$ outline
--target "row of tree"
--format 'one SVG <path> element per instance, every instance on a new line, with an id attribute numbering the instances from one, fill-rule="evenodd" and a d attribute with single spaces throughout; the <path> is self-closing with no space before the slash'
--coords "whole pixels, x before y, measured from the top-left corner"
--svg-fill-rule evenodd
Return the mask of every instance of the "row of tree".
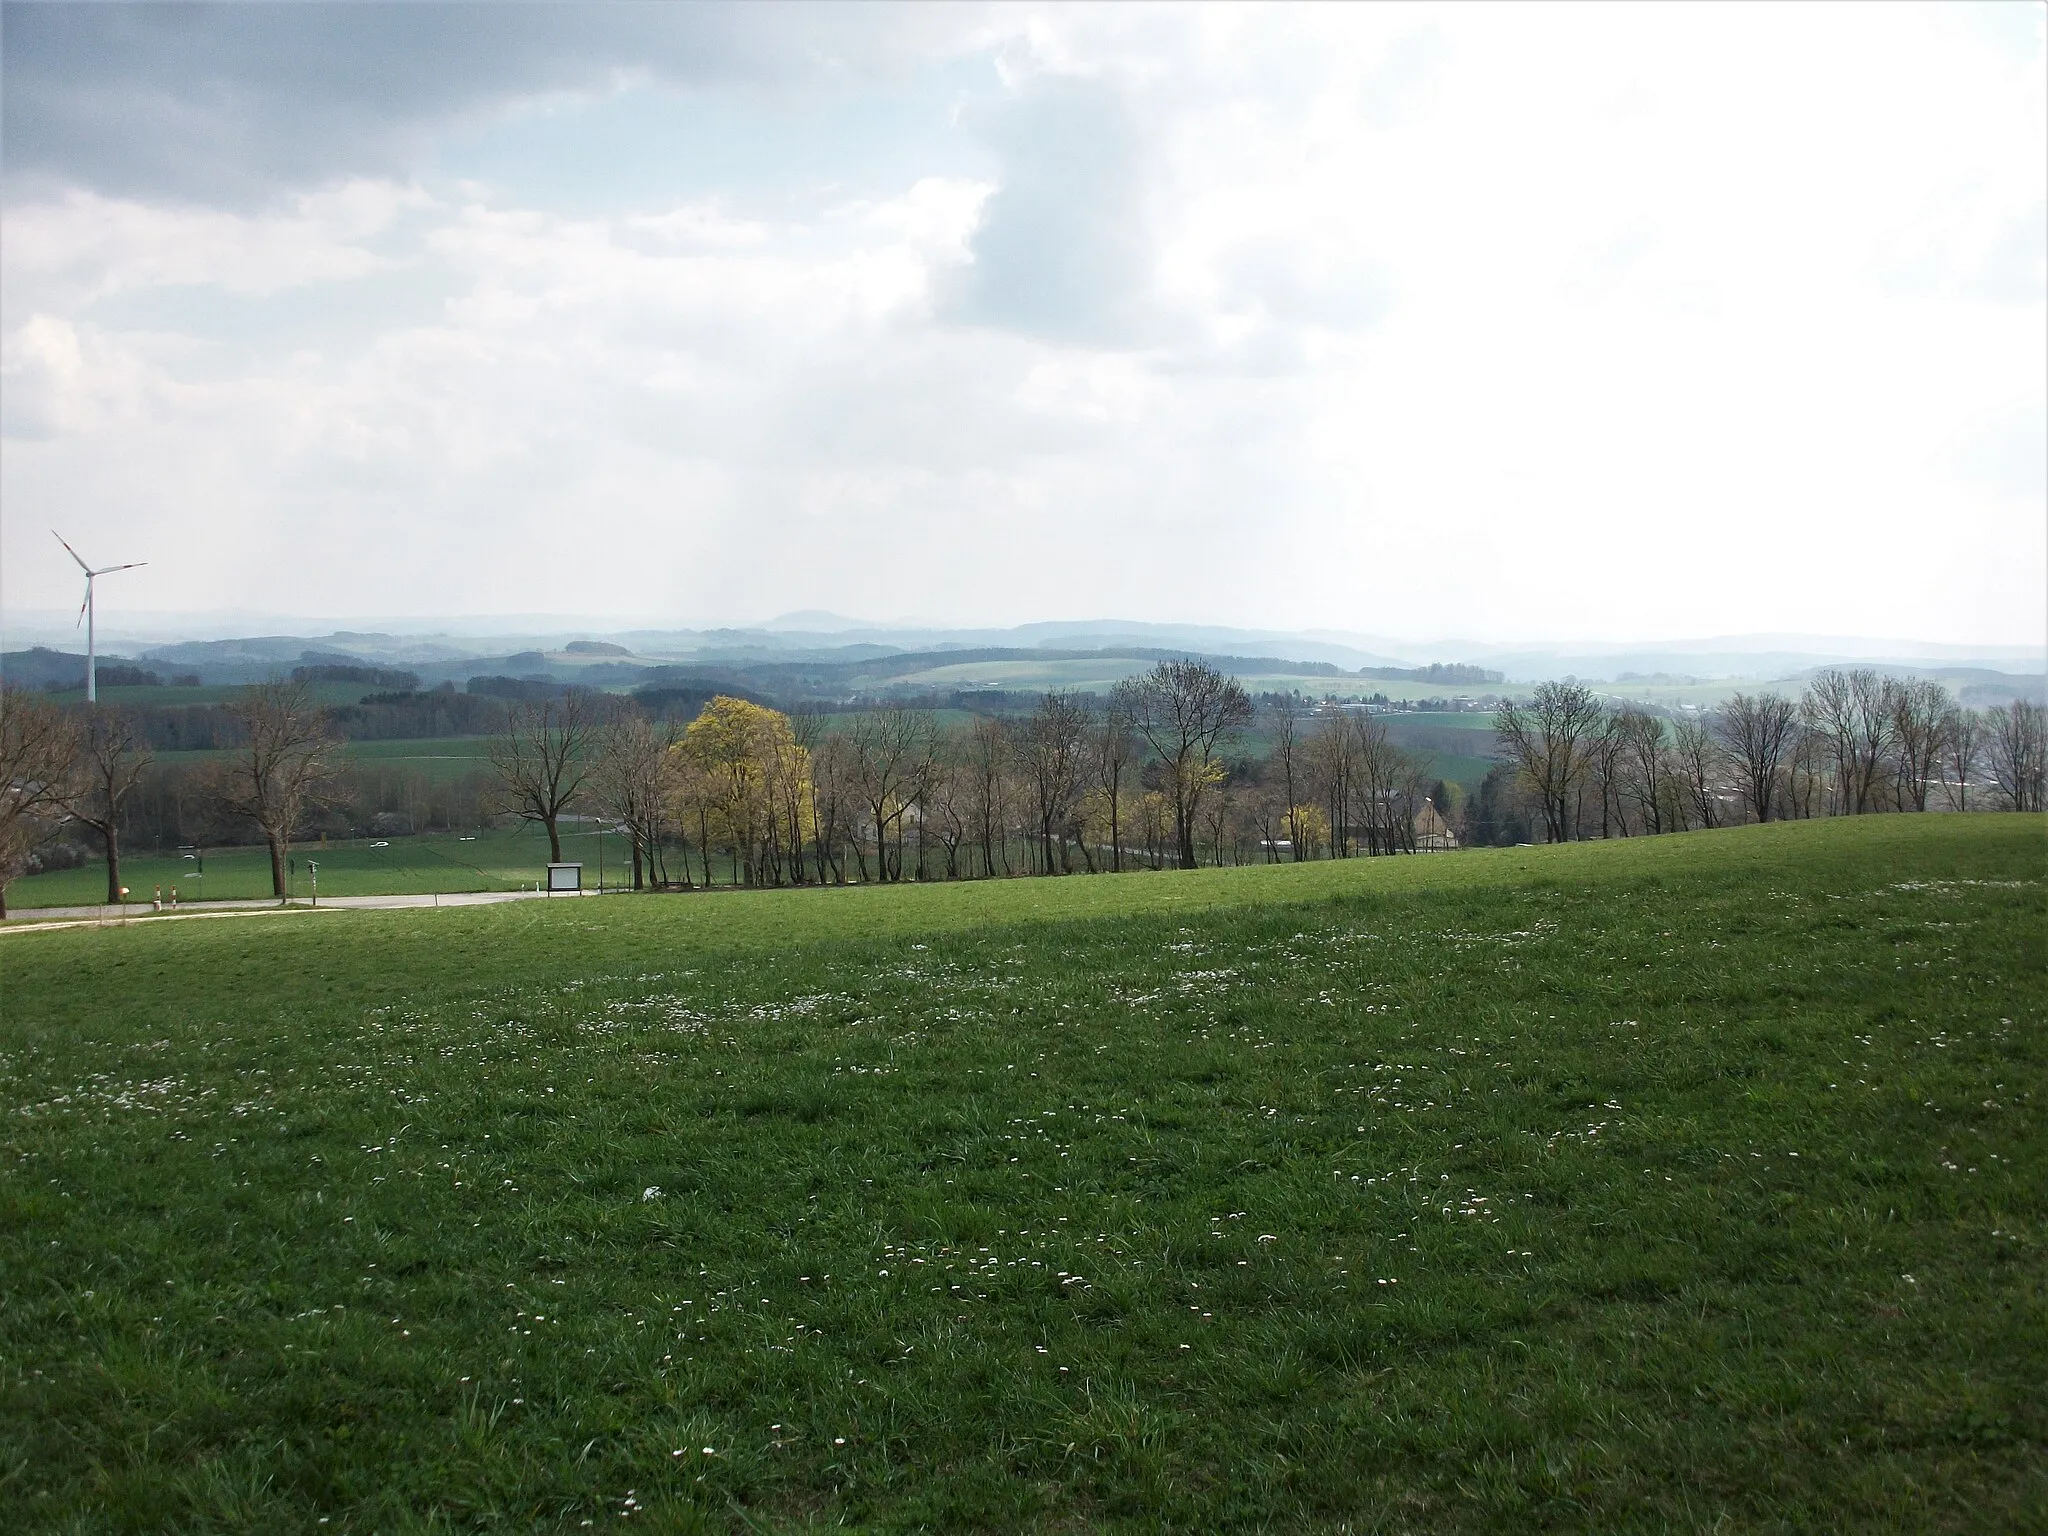
<path id="1" fill-rule="evenodd" d="M 70 711 L 28 691 L 0 687 L 0 916 L 4 916 L 5 885 L 25 870 L 36 849 L 66 823 L 78 823 L 94 832 L 104 847 L 110 903 L 121 900 L 121 837 L 130 801 L 143 782 L 155 758 L 134 711 L 101 704 Z M 307 680 L 277 680 L 243 689 L 230 704 L 242 744 L 210 765 L 205 777 L 207 795 L 224 814 L 250 823 L 268 846 L 276 894 L 284 893 L 288 844 L 309 807 L 317 803 L 338 772 L 339 741 L 330 731 Z"/>
<path id="2" fill-rule="evenodd" d="M 790 715 L 733 697 L 714 697 L 687 726 L 620 712 L 587 695 L 568 694 L 515 707 L 492 755 L 515 813 L 545 828 L 557 858 L 563 817 L 591 809 L 630 833 L 634 883 L 794 884 L 1044 874 L 1398 852 L 1445 844 L 1421 761 L 1393 745 L 1382 722 L 1355 710 L 1310 719 L 1291 707 L 1274 711 L 1270 728 L 1279 746 L 1264 762 L 1234 754 L 1255 713 L 1239 682 L 1203 662 L 1166 660 L 1098 700 L 1087 693 L 1046 692 L 1028 713 L 981 716 L 947 727 L 925 710 L 889 704 L 841 718 L 803 712 Z"/>
<path id="3" fill-rule="evenodd" d="M 1051 691 L 1028 710 L 942 726 L 931 712 L 894 704 L 837 716 L 714 696 L 687 724 L 616 696 L 568 688 L 500 702 L 488 774 L 459 789 L 463 819 L 508 813 L 541 825 L 558 860 L 564 818 L 595 813 L 629 834 L 634 885 L 797 884 L 993 876 L 1395 853 L 1452 845 L 1451 818 L 1465 841 L 1487 843 L 1655 833 L 1746 820 L 1984 805 L 2040 810 L 2048 742 L 2038 704 L 1981 712 L 1960 708 L 1939 685 L 1854 670 L 1820 673 L 1801 697 L 1738 693 L 1717 711 L 1670 716 L 1605 702 L 1577 683 L 1546 683 L 1494 719 L 1504 761 L 1466 806 L 1370 713 L 1273 700 L 1259 723 L 1264 755 L 1246 751 L 1255 706 L 1236 680 L 1194 660 L 1163 662 L 1103 697 Z M 247 687 L 225 705 L 235 744 L 201 769 L 154 772 L 149 738 L 134 712 L 108 706 L 69 711 L 21 689 L 0 689 L 0 893 L 61 826 L 87 828 L 104 850 L 110 900 L 120 900 L 120 845 L 140 803 L 181 828 L 195 815 L 241 826 L 268 846 L 276 894 L 285 892 L 288 847 L 317 817 L 399 798 L 417 827 L 422 797 L 385 767 L 348 764 L 334 723 L 303 676 Z M 427 811 L 450 820 L 454 802 Z"/>
<path id="4" fill-rule="evenodd" d="M 2048 741 L 2042 705 L 2021 701 L 1988 712 L 1962 708 L 1939 682 L 1895 678 L 1867 669 L 1821 671 L 1797 699 L 1771 691 L 1737 693 L 1716 710 L 1666 717 L 1632 706 L 1611 707 L 1583 685 L 1565 682 L 1540 684 L 1530 702 L 1504 704 L 1495 716 L 1499 744 L 1512 769 L 1513 789 L 1547 841 L 1664 832 L 1736 822 L 1928 809 L 1935 803 L 1960 812 L 1986 802 L 2017 810 L 2042 810 Z M 1478 813 L 1511 828 L 1514 810 L 1496 782 L 1483 789 Z M 1475 841 L 1501 841 L 1491 822 Z"/>
<path id="5" fill-rule="evenodd" d="M 1252 703 L 1239 683 L 1200 661 L 1164 661 L 1098 703 L 1086 693 L 1047 692 L 1028 715 L 978 716 L 967 726 L 942 729 L 926 710 L 892 705 L 856 712 L 837 727 L 821 712 L 786 714 L 742 699 L 715 696 L 687 726 L 621 710 L 599 696 L 572 692 L 513 706 L 491 754 L 513 812 L 546 828 L 553 857 L 560 858 L 560 820 L 585 807 L 619 823 L 632 838 L 635 883 L 710 883 L 715 855 L 736 882 L 754 884 L 832 883 L 1015 873 L 1123 867 L 1132 856 L 1192 866 L 1205 822 L 1227 777 L 1225 749 L 1252 719 Z"/>

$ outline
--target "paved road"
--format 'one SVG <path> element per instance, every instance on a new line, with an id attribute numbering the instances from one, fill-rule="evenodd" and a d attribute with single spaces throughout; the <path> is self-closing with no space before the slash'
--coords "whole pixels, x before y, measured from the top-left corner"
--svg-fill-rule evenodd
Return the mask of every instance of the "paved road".
<path id="1" fill-rule="evenodd" d="M 79 920 L 97 920 L 103 923 L 135 920 L 166 921 L 192 918 L 314 911 L 309 902 L 297 900 L 282 906 L 274 899 L 194 902 L 158 913 L 149 902 L 27 909 L 10 913 L 0 931 L 68 925 Z M 596 896 L 597 892 L 562 893 L 509 891 L 328 897 L 319 901 L 318 910 L 349 908 L 383 909 L 464 906 L 533 899 L 572 899 L 576 896 Z"/>

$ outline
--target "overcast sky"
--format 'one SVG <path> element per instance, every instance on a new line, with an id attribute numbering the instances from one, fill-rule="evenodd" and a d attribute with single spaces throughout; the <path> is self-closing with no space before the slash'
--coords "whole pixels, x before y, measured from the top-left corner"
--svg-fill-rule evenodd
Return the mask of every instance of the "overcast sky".
<path id="1" fill-rule="evenodd" d="M 1101 616 L 1472 638 L 1667 638 L 1773 630 L 2024 644 L 2048 626 L 2048 143 L 2041 3 L 1977 5 L 1031 7 L 7 4 L 4 13 L 4 224 L 0 224 L 0 603 L 17 615 L 79 601 L 54 525 L 95 562 L 151 560 L 103 587 L 104 611 L 253 609 L 308 615 L 575 613 L 701 627 L 802 609 L 973 624 Z"/>

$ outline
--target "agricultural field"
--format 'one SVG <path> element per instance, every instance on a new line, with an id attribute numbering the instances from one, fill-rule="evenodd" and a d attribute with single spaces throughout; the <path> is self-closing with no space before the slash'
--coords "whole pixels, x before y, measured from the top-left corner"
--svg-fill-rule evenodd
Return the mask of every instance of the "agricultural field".
<path id="1" fill-rule="evenodd" d="M 1469 793 L 1475 793 L 1487 774 L 1497 764 L 1493 759 L 1431 751 L 1424 751 L 1419 754 L 1426 777 L 1430 780 L 1446 780 L 1459 784 Z"/>
<path id="2" fill-rule="evenodd" d="M 1381 716 L 1391 731 L 1431 732 L 1453 730 L 1475 733 L 1480 740 L 1490 743 L 1494 735 L 1496 715 L 1492 709 L 1455 711 L 1435 710 L 1402 711 Z"/>
<path id="3" fill-rule="evenodd" d="M 491 773 L 491 737 L 415 738 L 349 741 L 344 748 L 345 758 L 358 764 L 403 767 L 421 771 L 434 781 L 454 779 L 469 773 Z"/>
<path id="4" fill-rule="evenodd" d="M 338 896 L 529 889 L 545 878 L 550 849 L 542 829 L 524 825 L 466 835 L 427 835 L 362 838 L 296 845 L 293 851 L 292 895 L 302 901 L 311 895 L 316 862 L 319 895 Z M 195 878 L 196 861 L 178 852 L 124 852 L 121 873 L 133 900 L 148 901 L 155 887 L 177 887 L 181 901 L 258 899 L 272 895 L 268 854 L 263 845 L 206 848 L 203 875 Z M 8 885 L 9 911 L 92 904 L 106 900 L 105 864 L 94 859 L 82 867 L 25 877 Z M 591 823 L 565 823 L 562 829 L 564 858 L 586 862 L 586 884 L 596 887 L 600 860 L 597 835 Z M 602 839 L 606 878 L 615 885 L 631 873 L 625 841 L 615 834 Z"/>
<path id="5" fill-rule="evenodd" d="M 1881 816 L 1460 855 L 1054 880 L 634 897 L 422 912 L 343 911 L 2 935 L 0 1527 L 13 1531 L 581 1531 L 630 1517 L 666 1530 L 2037 1530 L 2048 1501 L 2048 933 L 2042 817 Z"/>

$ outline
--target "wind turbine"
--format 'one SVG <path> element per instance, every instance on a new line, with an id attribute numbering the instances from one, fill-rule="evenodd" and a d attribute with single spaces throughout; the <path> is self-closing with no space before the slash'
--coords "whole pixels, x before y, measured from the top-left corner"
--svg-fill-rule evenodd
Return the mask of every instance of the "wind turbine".
<path id="1" fill-rule="evenodd" d="M 96 703 L 96 651 L 94 629 L 94 581 L 96 577 L 121 570 L 137 568 L 149 562 L 134 562 L 95 570 L 89 566 L 65 540 L 52 529 L 53 533 L 86 575 L 86 590 L 80 613 L 80 621 L 86 626 L 88 639 L 88 665 L 86 679 L 86 702 Z"/>

